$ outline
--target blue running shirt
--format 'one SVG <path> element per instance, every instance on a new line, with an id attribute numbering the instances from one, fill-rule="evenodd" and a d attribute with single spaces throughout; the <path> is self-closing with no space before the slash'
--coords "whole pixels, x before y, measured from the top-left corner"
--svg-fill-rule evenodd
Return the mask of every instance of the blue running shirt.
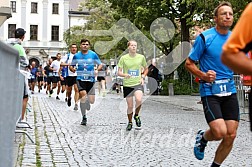
<path id="1" fill-rule="evenodd" d="M 101 64 L 101 62 L 97 54 L 94 52 L 90 50 L 89 49 L 87 54 L 84 54 L 81 52 L 76 53 L 73 58 L 71 65 L 76 68 L 77 74 L 77 80 L 93 82 L 95 82 L 94 67 L 96 64 L 99 65 Z"/>
<path id="2" fill-rule="evenodd" d="M 221 62 L 221 59 L 222 47 L 228 38 L 231 34 L 231 31 L 228 32 L 228 34 L 224 35 L 217 32 L 215 28 L 211 28 L 201 33 L 204 35 L 205 39 L 205 44 L 204 42 L 200 35 L 196 38 L 194 45 L 189 54 L 189 58 L 194 61 L 199 61 L 200 69 L 202 71 L 206 73 L 209 70 L 214 70 L 216 73 L 216 81 L 226 79 L 230 80 L 229 85 L 229 91 L 232 93 L 236 93 L 236 89 L 235 84 L 233 78 L 233 71 L 232 71 L 226 66 Z M 200 83 L 200 93 L 201 97 L 213 95 L 212 90 L 212 84 L 210 83 Z"/>
<path id="3" fill-rule="evenodd" d="M 63 78 L 66 78 L 68 75 L 68 66 L 63 66 L 62 71 L 61 69 L 61 74 Z"/>
<path id="4" fill-rule="evenodd" d="M 31 71 L 31 79 L 36 79 L 36 74 L 38 70 L 36 69 L 38 68 L 32 68 Z"/>

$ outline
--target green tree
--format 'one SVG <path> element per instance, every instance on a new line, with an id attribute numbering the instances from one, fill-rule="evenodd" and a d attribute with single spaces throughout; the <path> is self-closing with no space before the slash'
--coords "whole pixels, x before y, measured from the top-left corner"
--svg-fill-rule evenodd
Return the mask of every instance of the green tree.
<path id="1" fill-rule="evenodd" d="M 90 16 L 88 17 L 88 21 L 85 25 L 81 26 L 76 26 L 72 27 L 65 32 L 64 35 L 64 41 L 69 45 L 72 43 L 76 43 L 79 45 L 80 41 L 82 38 L 86 38 L 90 40 L 91 44 L 93 44 L 97 41 L 108 41 L 112 40 L 112 37 L 108 36 L 102 36 L 100 37 L 88 36 L 84 34 L 89 30 L 106 30 L 110 28 L 116 21 L 113 16 L 116 16 L 116 11 L 111 9 L 110 7 L 110 3 L 102 0 L 86 0 L 81 3 L 79 9 L 81 11 L 82 11 L 84 7 L 86 9 L 90 12 Z M 108 59 L 112 57 L 114 57 L 115 54 L 119 54 L 120 50 L 120 44 L 119 47 L 115 46 L 109 53 L 101 55 L 100 56 L 101 59 Z"/>

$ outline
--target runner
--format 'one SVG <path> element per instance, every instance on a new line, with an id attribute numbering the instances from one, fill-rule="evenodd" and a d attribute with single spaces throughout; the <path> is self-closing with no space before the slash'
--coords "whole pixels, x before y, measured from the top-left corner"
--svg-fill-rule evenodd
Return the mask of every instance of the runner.
<path id="1" fill-rule="evenodd" d="M 41 91 L 44 83 L 44 77 L 43 73 L 44 75 L 44 70 L 43 69 L 41 64 L 37 70 L 37 76 L 38 88 L 38 92 L 40 92 L 40 89 Z"/>
<path id="2" fill-rule="evenodd" d="M 66 78 L 68 75 L 68 66 L 60 66 L 59 72 L 61 87 L 61 93 L 63 94 L 64 93 L 67 86 L 66 85 Z M 67 90 L 66 93 L 65 102 L 67 102 Z"/>
<path id="3" fill-rule="evenodd" d="M 90 50 L 89 51 L 90 45 L 90 41 L 86 39 L 82 39 L 80 43 L 81 43 L 81 51 L 76 54 L 73 58 L 71 66 L 69 68 L 74 74 L 77 70 L 77 82 L 80 98 L 80 107 L 82 114 L 82 120 L 81 125 L 87 125 L 87 121 L 86 110 L 90 110 L 90 103 L 94 105 L 95 99 L 95 90 L 94 85 L 95 81 L 94 66 L 95 64 L 99 64 L 98 69 L 99 71 L 102 67 L 101 62 L 98 56 L 94 51 Z"/>
<path id="4" fill-rule="evenodd" d="M 133 123 L 132 125 L 133 107 L 133 97 L 135 97 L 136 104 L 135 105 L 135 109 L 134 120 L 135 118 L 137 128 L 141 128 L 141 122 L 140 117 L 139 115 L 142 103 L 143 90 L 143 86 L 145 78 L 148 72 L 148 69 L 145 57 L 143 55 L 136 53 L 137 49 L 137 42 L 133 40 L 130 40 L 127 44 L 129 52 L 129 53 L 121 57 L 118 64 L 118 76 L 124 77 L 123 84 L 123 90 L 124 98 L 126 98 L 127 104 L 127 108 L 128 124 L 126 130 L 130 131 L 132 129 Z M 142 77 L 141 74 L 142 68 L 144 68 Z"/>
<path id="5" fill-rule="evenodd" d="M 208 141 L 221 141 L 216 151 L 214 159 L 211 166 L 214 167 L 219 167 L 230 153 L 231 152 L 236 135 L 239 122 L 239 107 L 236 92 L 236 87 L 233 78 L 233 72 L 221 62 L 221 54 L 223 45 L 231 34 L 229 30 L 233 23 L 233 10 L 231 4 L 228 2 L 223 2 L 214 9 L 214 19 L 216 26 L 201 33 L 197 38 L 186 61 L 185 66 L 187 70 L 200 79 L 200 93 L 204 111 L 205 117 L 209 127 L 206 131 L 202 130 L 199 130 L 196 137 L 196 142 L 194 148 L 194 155 L 198 160 L 202 160 L 204 157 L 204 151 Z M 200 69 L 195 65 L 199 61 Z"/>
<path id="6" fill-rule="evenodd" d="M 74 110 L 78 110 L 79 93 L 76 81 L 77 76 L 77 72 L 74 72 L 74 74 L 71 70 L 70 72 L 70 68 L 68 68 L 68 76 L 66 77 L 67 91 L 67 98 L 68 96 L 67 103 L 67 104 L 70 108 L 71 104 L 71 99 L 72 87 L 74 87 L 74 93 L 75 91 L 74 98 L 75 103 Z M 66 63 L 65 65 L 70 65 L 74 56 L 77 52 L 77 45 L 75 44 L 71 44 L 70 51 L 71 52 L 66 55 L 67 57 L 65 64 Z"/>
<path id="7" fill-rule="evenodd" d="M 102 62 L 102 68 L 99 72 L 98 70 L 97 82 L 98 80 L 98 91 L 100 96 L 102 94 L 103 97 L 105 97 L 105 95 L 106 91 L 105 93 L 106 87 L 106 81 L 105 77 L 107 76 L 107 69 L 108 69 L 106 65 L 107 64 L 103 64 Z"/>
<path id="8" fill-rule="evenodd" d="M 50 70 L 53 70 L 52 74 L 53 74 L 52 80 L 53 86 L 52 84 L 52 88 L 50 92 L 50 93 L 52 96 L 53 90 L 54 89 L 57 87 L 58 88 L 57 90 L 57 94 L 56 99 L 59 100 L 60 100 L 59 96 L 61 84 L 60 83 L 59 73 L 58 73 L 60 68 L 61 60 L 61 54 L 59 53 L 57 53 L 56 57 L 57 59 L 53 61 L 51 65 L 50 66 Z"/>
<path id="9" fill-rule="evenodd" d="M 32 66 L 31 71 L 31 77 L 30 81 L 31 87 L 31 93 L 34 94 L 34 90 L 36 81 L 37 79 L 37 75 L 38 69 L 36 67 L 36 63 L 33 61 L 31 64 L 31 68 Z"/>

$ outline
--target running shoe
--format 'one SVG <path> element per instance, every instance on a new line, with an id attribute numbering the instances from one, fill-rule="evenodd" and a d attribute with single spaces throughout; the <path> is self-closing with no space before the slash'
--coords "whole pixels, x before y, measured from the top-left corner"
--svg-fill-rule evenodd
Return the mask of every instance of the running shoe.
<path id="1" fill-rule="evenodd" d="M 139 129 L 141 127 L 141 123 L 140 116 L 136 116 L 135 114 L 134 119 L 136 121 L 136 125 Z"/>
<path id="2" fill-rule="evenodd" d="M 78 104 L 75 104 L 74 110 L 77 111 L 78 109 Z"/>
<path id="3" fill-rule="evenodd" d="M 199 160 L 202 160 L 204 157 L 204 152 L 205 148 L 207 145 L 207 143 L 203 143 L 201 140 L 205 131 L 203 130 L 199 130 L 196 136 L 196 140 L 194 148 L 194 153 L 195 157 Z"/>
<path id="4" fill-rule="evenodd" d="M 81 124 L 82 125 L 86 126 L 87 122 L 87 120 L 86 116 L 83 116 Z"/>
<path id="5" fill-rule="evenodd" d="M 131 130 L 133 125 L 132 126 L 132 122 L 129 122 L 126 128 L 127 131 L 130 131 Z"/>

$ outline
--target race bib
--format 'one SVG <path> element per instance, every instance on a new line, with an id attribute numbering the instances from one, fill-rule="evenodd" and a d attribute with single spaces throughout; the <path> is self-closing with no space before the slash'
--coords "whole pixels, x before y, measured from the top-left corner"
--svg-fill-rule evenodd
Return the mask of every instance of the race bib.
<path id="1" fill-rule="evenodd" d="M 93 71 L 89 71 L 86 70 L 82 71 L 83 80 L 90 80 L 90 77 L 93 76 L 94 76 L 94 72 Z"/>
<path id="2" fill-rule="evenodd" d="M 58 72 L 53 72 L 53 76 L 58 76 Z"/>
<path id="3" fill-rule="evenodd" d="M 132 77 L 139 77 L 139 70 L 128 70 L 128 74 Z"/>
<path id="4" fill-rule="evenodd" d="M 212 94 L 218 96 L 227 96 L 231 95 L 232 91 L 231 90 L 231 84 L 229 79 L 225 79 L 223 80 L 219 80 L 215 81 L 212 85 Z"/>

